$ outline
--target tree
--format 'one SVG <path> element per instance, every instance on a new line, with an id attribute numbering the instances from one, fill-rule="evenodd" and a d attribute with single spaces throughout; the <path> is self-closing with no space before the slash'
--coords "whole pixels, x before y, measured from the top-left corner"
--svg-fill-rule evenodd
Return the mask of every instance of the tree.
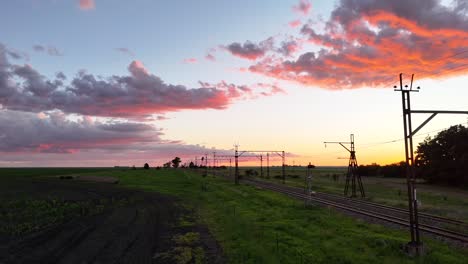
<path id="1" fill-rule="evenodd" d="M 461 125 L 455 125 L 439 133 L 433 138 L 428 137 L 421 143 L 417 147 L 415 163 L 417 170 L 417 175 L 422 177 L 430 183 L 438 183 L 456 186 L 463 186 L 468 187 L 468 128 Z"/>
<path id="2" fill-rule="evenodd" d="M 169 162 L 171 161 L 167 162 L 163 164 L 163 168 L 170 168 L 171 166 L 171 162 Z"/>
<path id="3" fill-rule="evenodd" d="M 196 167 L 193 161 L 192 160 L 189 164 L 189 168 L 194 169 L 192 168 L 196 168 Z"/>
<path id="4" fill-rule="evenodd" d="M 178 168 L 180 163 L 181 163 L 181 159 L 179 157 L 175 157 L 171 162 L 172 162 L 172 167 L 177 168 Z"/>
<path id="5" fill-rule="evenodd" d="M 148 163 L 145 163 L 144 165 L 144 169 L 149 169 L 150 168 Z"/>

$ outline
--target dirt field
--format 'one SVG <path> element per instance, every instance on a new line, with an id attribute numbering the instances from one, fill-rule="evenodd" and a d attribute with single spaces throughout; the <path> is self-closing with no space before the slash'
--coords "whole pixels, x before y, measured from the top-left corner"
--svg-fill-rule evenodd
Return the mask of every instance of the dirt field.
<path id="1" fill-rule="evenodd" d="M 198 260 L 208 263 L 223 263 L 221 249 L 206 227 L 195 223 L 193 213 L 181 207 L 176 199 L 155 193 L 148 193 L 121 188 L 116 184 L 81 181 L 73 179 L 43 178 L 24 178 L 17 181 L 9 181 L 5 184 L 0 184 L 0 200 L 1 204 L 0 224 L 11 224 L 13 231 L 0 233 L 0 263 L 193 263 Z M 38 208 L 8 208 L 9 202 L 14 201 L 20 204 L 27 200 L 29 204 L 39 200 L 55 206 L 46 207 L 57 215 L 60 208 L 73 208 L 65 210 L 64 216 L 48 223 L 36 223 L 34 219 L 29 221 L 26 229 L 20 223 L 23 219 L 14 218 L 23 215 L 26 219 Z"/>

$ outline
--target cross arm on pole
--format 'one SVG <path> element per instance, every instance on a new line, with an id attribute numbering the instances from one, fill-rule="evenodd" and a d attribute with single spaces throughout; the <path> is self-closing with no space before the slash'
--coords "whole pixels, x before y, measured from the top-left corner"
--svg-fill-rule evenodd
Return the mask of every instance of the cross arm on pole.
<path id="1" fill-rule="evenodd" d="M 429 113 L 446 114 L 468 114 L 468 111 L 456 111 L 438 110 L 412 110 L 409 112 L 414 113 Z"/>
<path id="2" fill-rule="evenodd" d="M 415 130 L 411 132 L 409 136 L 413 136 L 421 129 L 431 120 L 438 114 L 468 114 L 468 111 L 455 111 L 437 110 L 410 110 L 410 113 L 427 113 L 431 114 L 425 121 L 418 126 Z"/>
<path id="3" fill-rule="evenodd" d="M 347 148 L 344 144 L 352 144 L 352 142 L 324 142 L 324 144 L 338 144 L 342 146 L 344 148 L 349 152 L 351 152 L 351 150 Z"/>

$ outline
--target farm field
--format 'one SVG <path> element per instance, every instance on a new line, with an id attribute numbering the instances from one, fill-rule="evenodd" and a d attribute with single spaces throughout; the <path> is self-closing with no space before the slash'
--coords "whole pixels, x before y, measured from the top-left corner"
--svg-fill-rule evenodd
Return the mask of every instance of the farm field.
<path id="1" fill-rule="evenodd" d="M 0 177 L 1 185 L 2 222 L 10 223 L 8 230 L 2 229 L 0 255 L 20 254 L 23 249 L 39 254 L 44 252 L 41 247 L 31 242 L 41 238 L 48 249 L 53 249 L 57 234 L 73 236 L 70 232 L 82 233 L 81 238 L 67 248 L 59 248 L 42 257 L 69 263 L 82 257 L 114 259 L 121 253 L 128 258 L 139 256 L 148 262 L 162 263 L 374 263 L 378 261 L 385 263 L 462 263 L 468 256 L 467 249 L 453 248 L 438 241 L 426 240 L 427 254 L 417 260 L 405 255 L 400 247 L 408 240 L 407 232 L 390 229 L 351 218 L 329 209 L 313 206 L 305 208 L 303 203 L 279 194 L 245 185 L 235 186 L 232 182 L 220 177 L 203 177 L 189 170 L 133 170 L 69 171 L 73 175 L 111 176 L 120 180 L 118 185 L 57 179 L 58 172 L 48 176 L 49 170 L 31 170 L 29 174 L 19 169 L 11 177 L 4 174 Z M 93 251 L 86 247 L 84 242 L 94 241 L 98 233 L 102 238 Z M 143 247 L 129 247 L 130 241 L 151 245 Z M 77 226 L 92 227 L 94 231 L 77 230 Z M 15 190 L 23 189 L 22 195 L 13 195 Z M 6 263 L 19 263 L 9 259 L 1 259 Z M 108 223 L 107 227 L 96 224 L 100 222 Z M 14 207 L 16 214 L 8 214 Z M 115 230 L 124 230 L 118 236 Z M 44 209 L 38 211 L 38 204 Z M 149 254 L 153 250 L 158 254 Z M 48 219 L 45 223 L 40 219 Z M 41 193 L 40 188 L 47 192 Z"/>
<path id="2" fill-rule="evenodd" d="M 417 185 L 419 205 L 420 210 L 424 212 L 451 218 L 457 219 L 468 222 L 468 190 L 425 184 L 422 182 Z M 402 178 L 362 177 L 367 200 L 398 207 L 407 208 L 407 194 L 406 179 Z M 345 174 L 348 167 L 317 167 L 312 170 L 313 180 L 312 184 L 315 191 L 342 195 L 345 183 Z M 306 168 L 302 167 L 287 167 L 285 184 L 292 186 L 303 188 L 305 183 Z M 264 167 L 264 178 L 260 177 L 260 167 L 241 167 L 239 174 L 245 177 L 245 170 L 255 170 L 259 174 L 254 178 L 257 178 L 278 183 L 282 183 L 281 167 L 274 167 L 270 168 L 270 178 L 266 178 L 266 170 Z M 223 175 L 228 175 L 227 171 L 219 170 L 218 172 Z M 234 175 L 234 169 L 231 174 Z"/>

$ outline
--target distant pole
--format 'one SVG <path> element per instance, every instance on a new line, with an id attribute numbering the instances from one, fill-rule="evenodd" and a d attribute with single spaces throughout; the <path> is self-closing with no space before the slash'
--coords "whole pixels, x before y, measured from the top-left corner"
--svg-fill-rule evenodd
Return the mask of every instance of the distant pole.
<path id="1" fill-rule="evenodd" d="M 282 151 L 282 156 L 281 154 L 282 160 L 282 172 L 283 184 L 285 184 L 285 151 Z"/>
<path id="2" fill-rule="evenodd" d="M 238 155 L 238 145 L 235 145 L 235 184 L 237 185 L 239 182 L 239 175 L 238 160 L 239 156 Z"/>
<path id="3" fill-rule="evenodd" d="M 311 170 L 316 166 L 312 165 L 309 161 L 309 163 L 307 167 L 306 184 L 305 189 L 306 187 L 306 194 L 307 194 L 309 199 L 311 199 L 312 193 L 313 195 L 312 186 L 312 172 Z"/>
<path id="4" fill-rule="evenodd" d="M 205 176 L 208 176 L 208 155 L 206 152 L 205 157 Z"/>
<path id="5" fill-rule="evenodd" d="M 264 156 L 260 155 L 260 172 L 262 179 L 264 175 L 263 174 L 263 157 Z"/>
<path id="6" fill-rule="evenodd" d="M 269 157 L 269 153 L 267 153 L 267 178 L 270 178 L 270 172 Z"/>
<path id="7" fill-rule="evenodd" d="M 216 174 L 216 152 L 213 152 L 213 158 L 212 171 L 214 177 Z"/>

